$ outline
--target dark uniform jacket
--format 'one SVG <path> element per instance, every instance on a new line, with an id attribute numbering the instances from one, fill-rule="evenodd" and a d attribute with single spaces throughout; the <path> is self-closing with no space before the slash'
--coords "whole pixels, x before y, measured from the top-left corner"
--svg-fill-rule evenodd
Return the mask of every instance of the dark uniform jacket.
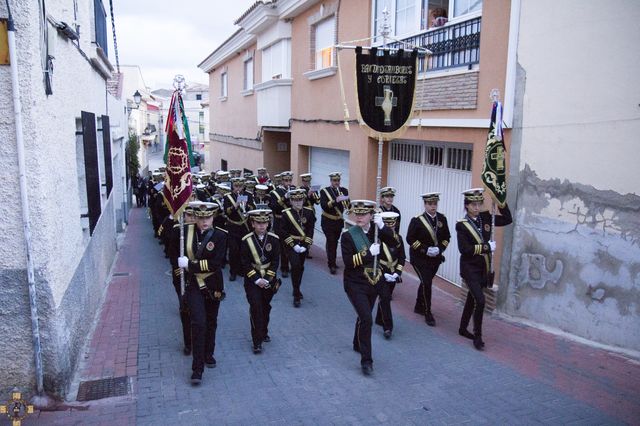
<path id="1" fill-rule="evenodd" d="M 451 237 L 446 217 L 437 211 L 435 221 L 430 218 L 428 214 L 425 212 L 412 218 L 408 227 L 406 239 L 410 247 L 410 257 L 412 262 L 421 261 L 437 265 L 445 261 L 443 254 L 449 244 Z M 440 251 L 439 255 L 433 257 L 427 256 L 427 249 L 433 246 L 437 246 Z"/>
<path id="2" fill-rule="evenodd" d="M 242 274 L 248 282 L 253 283 L 259 278 L 265 278 L 269 283 L 273 283 L 276 278 L 276 272 L 279 266 L 280 254 L 280 243 L 279 238 L 275 233 L 269 232 L 265 235 L 264 239 L 261 243 L 255 232 L 251 232 L 242 238 L 241 249 L 241 256 Z"/>
<path id="3" fill-rule="evenodd" d="M 398 233 L 400 230 L 401 217 L 402 217 L 400 212 L 398 208 L 394 205 L 393 205 L 389 208 L 384 207 L 386 206 L 380 205 L 381 211 L 384 212 L 394 212 L 398 214 L 399 215 L 396 222 L 395 228 L 395 232 Z"/>
<path id="4" fill-rule="evenodd" d="M 460 272 L 462 277 L 466 279 L 474 274 L 479 274 L 484 279 L 489 271 L 489 267 L 492 254 L 488 242 L 491 236 L 491 215 L 487 210 L 479 214 L 477 224 L 472 224 L 468 216 L 456 223 L 458 247 L 461 254 L 460 263 Z M 507 205 L 499 210 L 501 215 L 495 215 L 495 226 L 504 226 L 512 223 L 512 215 Z"/>
<path id="5" fill-rule="evenodd" d="M 315 192 L 310 195 L 310 187 L 301 186 L 300 188 L 305 190 L 306 196 L 307 196 L 305 200 L 304 205 L 306 207 L 308 207 L 313 209 L 315 205 L 320 203 L 320 194 L 317 192 Z"/>
<path id="6" fill-rule="evenodd" d="M 336 202 L 336 198 L 341 195 L 349 195 L 347 188 L 341 187 L 336 189 L 331 186 L 323 188 L 320 192 L 320 203 L 323 211 L 322 216 L 329 219 L 336 220 L 342 220 L 342 214 L 349 206 L 349 201 L 345 200 L 341 202 Z"/>
<path id="7" fill-rule="evenodd" d="M 187 224 L 184 229 L 184 255 L 190 258 L 186 276 L 186 285 L 197 285 L 200 289 L 209 291 L 215 299 L 221 299 L 224 288 L 221 268 L 227 248 L 227 232 L 219 228 L 212 228 L 204 232 L 200 232 L 195 224 Z M 173 227 L 171 234 L 170 257 L 174 272 L 177 267 L 177 259 L 179 252 L 180 224 Z"/>
<path id="8" fill-rule="evenodd" d="M 288 247 L 293 248 L 296 244 L 306 248 L 313 244 L 313 240 L 315 219 L 315 215 L 313 209 L 304 206 L 300 211 L 290 208 L 283 211 L 282 233 L 284 237 L 284 242 Z"/>
<path id="9" fill-rule="evenodd" d="M 358 248 L 349 230 L 345 230 L 342 234 L 341 239 L 341 245 L 342 257 L 345 265 L 344 274 L 344 286 L 360 284 L 371 285 L 365 273 L 365 269 L 372 270 L 374 258 L 371 254 L 368 248 Z M 393 236 L 393 231 L 385 226 L 378 234 L 381 242 L 391 246 L 395 245 L 396 241 Z M 376 225 L 372 223 L 369 230 L 366 234 L 369 242 L 368 247 L 374 242 L 375 230 Z M 382 244 L 381 249 L 378 259 L 383 255 Z M 380 262 L 377 266 L 381 267 Z"/>
<path id="10" fill-rule="evenodd" d="M 383 269 L 383 273 L 391 274 L 396 273 L 401 276 L 406 259 L 404 246 L 404 242 L 402 236 L 394 231 L 393 234 L 393 238 L 394 242 L 391 244 L 383 243 L 381 246 L 381 251 L 379 258 Z"/>
<path id="11" fill-rule="evenodd" d="M 289 199 L 285 197 L 289 189 L 296 189 L 295 186 L 292 186 L 288 189 L 279 185 L 278 187 L 273 190 L 269 193 L 270 199 L 269 207 L 272 211 L 274 215 L 275 219 L 280 220 L 282 215 L 282 211 L 290 207 Z"/>
<path id="12" fill-rule="evenodd" d="M 252 195 L 245 191 L 243 191 L 239 194 L 233 192 L 226 194 L 223 199 L 223 205 L 227 223 L 226 228 L 229 233 L 234 236 L 239 237 L 246 235 L 249 230 L 249 226 L 246 217 L 244 213 L 248 212 L 254 208 L 253 199 Z M 237 200 L 239 195 L 243 195 L 247 196 L 247 201 L 243 212 L 241 207 Z"/>

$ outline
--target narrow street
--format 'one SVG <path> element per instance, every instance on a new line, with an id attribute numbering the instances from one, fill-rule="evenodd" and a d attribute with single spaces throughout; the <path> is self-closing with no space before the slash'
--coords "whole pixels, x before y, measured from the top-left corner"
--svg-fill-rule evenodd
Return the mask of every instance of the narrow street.
<path id="1" fill-rule="evenodd" d="M 313 248 L 313 259 L 308 262 L 302 289 L 305 296 L 301 309 L 292 307 L 290 279 L 285 279 L 282 289 L 274 298 L 270 334 L 272 338 L 261 355 L 251 354 L 248 308 L 241 281 L 226 284 L 227 297 L 220 309 L 216 351 L 217 368 L 205 370 L 202 384 L 194 388 L 189 381 L 191 358 L 182 354 L 177 298 L 170 282 L 169 265 L 152 233 L 151 224 L 144 209 L 133 209 L 101 313 L 76 381 L 128 376 L 131 384 L 129 395 L 86 402 L 87 411 L 35 412 L 24 424 L 304 424 L 526 424 L 549 423 L 612 424 L 635 423 L 640 416 L 640 364 L 630 359 L 493 317 L 486 318 L 486 351 L 474 351 L 471 342 L 456 335 L 461 305 L 440 290 L 434 294 L 434 308 L 438 327 L 430 328 L 411 311 L 417 282 L 409 275 L 397 289 L 393 301 L 396 324 L 392 340 L 385 340 L 377 325 L 373 336 L 374 376 L 365 378 L 360 371 L 358 354 L 352 351 L 351 342 L 355 315 L 343 291 L 341 277 L 329 275 L 320 247 Z"/>

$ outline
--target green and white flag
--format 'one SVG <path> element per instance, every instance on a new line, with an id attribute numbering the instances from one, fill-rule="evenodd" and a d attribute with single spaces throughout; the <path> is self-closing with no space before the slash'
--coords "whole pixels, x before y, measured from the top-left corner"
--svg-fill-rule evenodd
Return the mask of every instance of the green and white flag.
<path id="1" fill-rule="evenodd" d="M 506 183 L 506 170 L 505 153 L 506 151 L 502 135 L 502 104 L 497 101 L 493 104 L 491 120 L 485 152 L 485 160 L 483 166 L 481 177 L 483 184 L 495 203 L 501 208 L 505 206 L 507 194 Z"/>

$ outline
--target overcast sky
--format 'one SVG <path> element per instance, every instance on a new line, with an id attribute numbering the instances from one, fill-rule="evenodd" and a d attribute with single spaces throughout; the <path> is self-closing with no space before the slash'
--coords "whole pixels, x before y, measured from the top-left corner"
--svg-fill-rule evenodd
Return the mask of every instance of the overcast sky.
<path id="1" fill-rule="evenodd" d="M 232 24 L 256 0 L 171 0 L 113 0 L 119 59 L 121 65 L 140 65 L 146 85 L 154 89 L 162 87 L 171 88 L 173 79 L 176 74 L 184 74 L 188 82 L 208 83 L 207 75 L 196 67 L 203 60 L 238 28 Z M 111 24 L 108 0 L 103 0 L 107 13 L 110 42 L 112 45 Z M 115 67 L 115 59 L 111 45 L 108 53 Z"/>

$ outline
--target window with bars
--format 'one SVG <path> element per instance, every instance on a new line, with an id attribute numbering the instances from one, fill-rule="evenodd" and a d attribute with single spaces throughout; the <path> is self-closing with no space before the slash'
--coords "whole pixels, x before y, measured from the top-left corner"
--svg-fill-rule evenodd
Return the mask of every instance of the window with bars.
<path id="1" fill-rule="evenodd" d="M 422 162 L 422 147 L 421 145 L 402 143 L 395 143 L 391 145 L 391 160 L 401 161 L 419 164 Z"/>
<path id="2" fill-rule="evenodd" d="M 433 166 L 443 166 L 443 160 L 444 148 L 440 146 L 426 146 L 426 164 Z"/>
<path id="3" fill-rule="evenodd" d="M 471 171 L 472 157 L 472 149 L 453 148 L 449 147 L 447 150 L 447 168 L 466 171 Z"/>

